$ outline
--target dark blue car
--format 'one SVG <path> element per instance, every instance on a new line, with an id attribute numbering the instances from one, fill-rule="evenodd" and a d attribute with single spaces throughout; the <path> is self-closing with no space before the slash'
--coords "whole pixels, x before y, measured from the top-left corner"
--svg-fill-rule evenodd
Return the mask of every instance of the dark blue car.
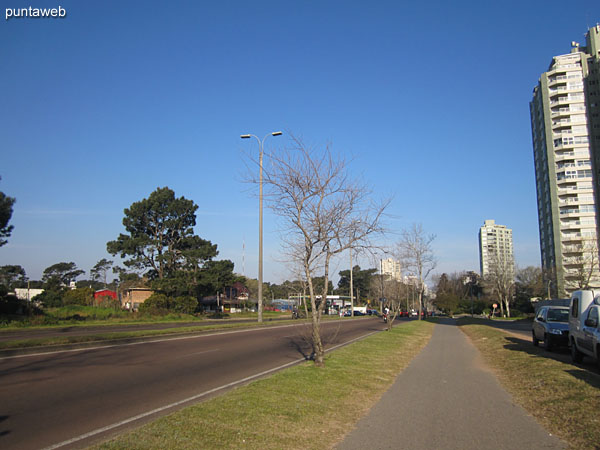
<path id="1" fill-rule="evenodd" d="M 532 342 L 536 346 L 542 341 L 545 347 L 548 351 L 557 346 L 567 346 L 569 329 L 568 323 L 569 313 L 569 308 L 560 306 L 543 306 L 538 311 L 535 317 L 532 327 Z"/>

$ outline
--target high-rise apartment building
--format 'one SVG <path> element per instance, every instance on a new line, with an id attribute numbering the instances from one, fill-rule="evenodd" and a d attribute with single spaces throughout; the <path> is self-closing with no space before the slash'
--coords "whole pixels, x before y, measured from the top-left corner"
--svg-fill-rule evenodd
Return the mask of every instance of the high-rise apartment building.
<path id="1" fill-rule="evenodd" d="M 576 289 L 584 287 L 600 287 L 600 278 L 598 268 L 598 232 L 600 147 L 600 25 L 590 29 L 586 35 L 586 47 L 573 42 L 570 53 L 553 57 L 548 70 L 542 74 L 534 90 L 530 108 L 535 167 L 541 258 L 545 278 L 555 296 L 564 296 Z"/>
<path id="2" fill-rule="evenodd" d="M 485 220 L 484 225 L 480 228 L 479 235 L 480 263 L 481 275 L 485 277 L 495 272 L 499 271 L 506 273 L 514 274 L 514 262 L 513 247 L 512 230 L 503 225 L 496 224 L 494 220 Z"/>
<path id="3" fill-rule="evenodd" d="M 389 279 L 397 281 L 402 281 L 401 266 L 400 262 L 390 258 L 387 259 L 382 259 L 380 262 L 380 274 Z"/>

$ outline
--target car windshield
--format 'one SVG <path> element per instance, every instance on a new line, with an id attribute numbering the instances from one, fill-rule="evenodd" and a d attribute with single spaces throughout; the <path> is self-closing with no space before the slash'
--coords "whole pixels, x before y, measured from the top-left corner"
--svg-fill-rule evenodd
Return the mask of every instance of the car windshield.
<path id="1" fill-rule="evenodd" d="M 552 322 L 568 322 L 568 310 L 566 309 L 549 309 L 547 315 L 547 321 Z"/>

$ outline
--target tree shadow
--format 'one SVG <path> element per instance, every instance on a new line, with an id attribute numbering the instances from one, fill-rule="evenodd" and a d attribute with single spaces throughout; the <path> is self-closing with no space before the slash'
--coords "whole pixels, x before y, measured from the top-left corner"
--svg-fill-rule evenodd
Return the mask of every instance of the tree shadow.
<path id="1" fill-rule="evenodd" d="M 504 348 L 513 351 L 523 352 L 535 357 L 552 359 L 556 361 L 572 365 L 573 369 L 564 371 L 577 378 L 595 387 L 600 387 L 600 378 L 596 366 L 592 366 L 585 364 L 576 364 L 572 363 L 569 349 L 565 347 L 561 347 L 554 350 L 550 351 L 534 346 L 530 342 L 511 336 L 507 336 L 503 338 L 510 343 L 504 345 Z"/>
<path id="2" fill-rule="evenodd" d="M 289 338 L 289 347 L 295 349 L 305 360 L 309 361 L 314 359 L 314 355 L 310 346 L 304 338 L 300 338 L 294 337 L 296 338 Z"/>
<path id="3" fill-rule="evenodd" d="M 12 431 L 8 430 L 4 430 L 0 429 L 0 437 L 4 436 L 10 433 Z M 0 415 L 0 423 L 5 421 L 10 417 L 5 415 Z"/>
<path id="4" fill-rule="evenodd" d="M 582 368 L 578 368 L 581 370 L 574 369 L 565 371 L 571 375 L 571 376 L 585 382 L 596 389 L 600 389 L 600 377 L 596 374 L 592 372 L 586 370 Z"/>

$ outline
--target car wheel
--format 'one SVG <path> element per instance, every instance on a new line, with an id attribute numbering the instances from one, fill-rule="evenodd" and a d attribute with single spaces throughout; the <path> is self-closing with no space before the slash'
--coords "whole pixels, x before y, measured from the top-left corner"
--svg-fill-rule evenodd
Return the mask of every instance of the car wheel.
<path id="1" fill-rule="evenodd" d="M 532 341 L 534 346 L 538 346 L 539 344 L 539 340 L 536 338 L 535 333 L 536 332 L 532 331 Z"/>
<path id="2" fill-rule="evenodd" d="M 548 334 L 544 334 L 544 339 L 543 341 L 544 347 L 547 351 L 551 351 L 553 347 L 552 343 L 549 336 L 546 335 Z"/>
<path id="3" fill-rule="evenodd" d="M 583 359 L 583 354 L 578 350 L 575 341 L 571 342 L 571 353 L 572 361 L 575 363 L 581 363 Z"/>

